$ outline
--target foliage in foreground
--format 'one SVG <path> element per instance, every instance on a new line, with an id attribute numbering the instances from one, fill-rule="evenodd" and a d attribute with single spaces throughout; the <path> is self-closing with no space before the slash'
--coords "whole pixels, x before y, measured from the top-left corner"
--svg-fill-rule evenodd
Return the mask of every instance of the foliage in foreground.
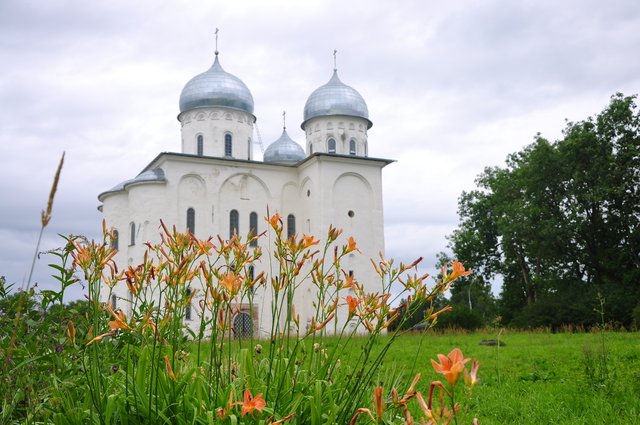
<path id="1" fill-rule="evenodd" d="M 392 377 L 385 386 L 378 383 L 381 365 L 400 332 L 388 332 L 389 324 L 402 319 L 392 305 L 391 285 L 400 284 L 411 311 L 431 302 L 449 288 L 454 280 L 468 273 L 458 261 L 442 270 L 442 279 L 429 288 L 425 276 L 411 275 L 416 263 L 396 266 L 382 257 L 374 266 L 380 278 L 380 291 L 368 294 L 357 280 L 340 268 L 342 257 L 359 251 L 352 237 L 344 246 L 335 246 L 341 231 L 330 228 L 323 247 L 310 235 L 285 239 L 279 215 L 268 218 L 274 238 L 272 258 L 274 275 L 251 278 L 248 269 L 260 256 L 260 251 L 248 248 L 251 239 L 201 240 L 192 235 L 163 227 L 162 242 L 149 246 L 143 263 L 120 272 L 115 269 L 109 231 L 101 243 L 70 237 L 57 255 L 59 263 L 54 265 L 62 291 L 18 293 L 14 327 L 5 327 L 1 356 L 3 368 L 2 422 L 51 422 L 59 424 L 226 423 L 302 424 L 413 423 L 415 414 L 428 424 L 450 423 L 461 408 L 455 400 L 457 379 L 465 375 L 470 385 L 477 381 L 477 363 L 468 371 L 467 359 L 456 349 L 433 366 L 445 379 L 424 385 L 417 374 L 409 386 Z M 234 340 L 231 319 L 240 303 L 252 309 L 257 285 L 271 292 L 273 323 L 268 340 Z M 300 285 L 313 285 L 317 297 L 310 329 L 302 329 L 292 300 Z M 130 316 L 99 302 L 111 296 L 101 292 L 124 282 L 133 295 Z M 88 289 L 84 312 L 63 309 L 61 292 L 82 280 Z M 193 333 L 182 321 L 197 292 L 201 295 L 197 312 L 201 327 Z M 436 311 L 432 304 L 423 320 L 428 326 L 447 308 Z M 347 310 L 349 321 L 337 322 L 338 309 Z M 329 328 L 336 333 L 329 346 L 323 336 Z M 344 358 L 355 343 L 361 347 L 356 356 Z M 357 329 L 366 329 L 367 338 L 355 338 Z"/>

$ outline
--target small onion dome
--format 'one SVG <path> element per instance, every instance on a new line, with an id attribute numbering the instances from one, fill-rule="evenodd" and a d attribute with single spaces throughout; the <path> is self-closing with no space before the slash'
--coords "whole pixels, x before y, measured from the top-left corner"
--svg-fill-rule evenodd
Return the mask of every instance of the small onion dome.
<path id="1" fill-rule="evenodd" d="M 321 116 L 344 115 L 357 117 L 365 119 L 368 123 L 368 128 L 371 128 L 372 123 L 369 119 L 367 106 L 363 98 L 358 91 L 340 81 L 336 69 L 328 83 L 315 90 L 309 97 L 306 102 L 304 109 L 304 120 L 301 126 L 304 130 L 305 125 L 310 119 Z"/>
<path id="2" fill-rule="evenodd" d="M 304 159 L 306 155 L 302 147 L 288 136 L 285 128 L 282 133 L 279 139 L 268 146 L 264 153 L 263 158 L 264 162 L 284 164 L 294 164 Z"/>
<path id="3" fill-rule="evenodd" d="M 241 110 L 253 114 L 254 108 L 254 103 L 253 98 L 247 86 L 237 77 L 224 71 L 219 62 L 217 54 L 214 63 L 210 69 L 194 77 L 186 84 L 181 93 L 179 101 L 180 113 L 196 108 L 213 107 L 226 107 Z"/>

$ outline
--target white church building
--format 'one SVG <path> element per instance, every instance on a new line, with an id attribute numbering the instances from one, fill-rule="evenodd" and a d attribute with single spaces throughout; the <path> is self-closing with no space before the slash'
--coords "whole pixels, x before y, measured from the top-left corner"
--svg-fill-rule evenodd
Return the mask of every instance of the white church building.
<path id="1" fill-rule="evenodd" d="M 381 178 L 382 170 L 391 160 L 370 157 L 368 131 L 372 126 L 365 101 L 358 91 L 340 81 L 335 68 L 329 81 L 312 92 L 306 100 L 301 127 L 305 132 L 304 148 L 289 137 L 285 127 L 281 136 L 265 149 L 262 161 L 254 159 L 255 130 L 254 101 L 249 88 L 237 77 L 222 69 L 217 50 L 212 67 L 188 81 L 180 95 L 178 120 L 181 127 L 180 152 L 161 152 L 135 177 L 99 194 L 100 207 L 107 225 L 117 231 L 118 252 L 114 258 L 120 270 L 142 262 L 146 242 L 159 243 L 160 221 L 181 231 L 189 230 L 202 239 L 218 235 L 226 240 L 235 233 L 245 236 L 252 230 L 255 235 L 264 232 L 268 224 L 264 219 L 268 212 L 281 214 L 287 234 L 308 234 L 321 239 L 331 225 L 344 231 L 337 242 L 344 243 L 353 235 L 362 254 L 351 255 L 342 266 L 370 291 L 379 291 L 379 278 L 373 269 L 369 258 L 376 259 L 384 249 L 383 204 Z M 272 328 L 268 294 L 260 287 L 256 293 L 252 315 L 240 308 L 233 320 L 235 334 L 263 336 Z M 296 297 L 295 304 L 302 324 L 310 322 L 315 295 L 304 289 Z M 127 312 L 126 301 L 132 297 L 126 285 L 120 282 L 114 289 L 112 299 L 107 301 Z M 256 275 L 262 271 L 269 272 L 268 256 L 264 255 L 253 271 Z M 266 255 L 269 248 L 266 237 L 256 241 Z M 346 307 L 342 305 L 337 318 L 346 318 Z M 200 323 L 188 323 L 195 330 Z"/>

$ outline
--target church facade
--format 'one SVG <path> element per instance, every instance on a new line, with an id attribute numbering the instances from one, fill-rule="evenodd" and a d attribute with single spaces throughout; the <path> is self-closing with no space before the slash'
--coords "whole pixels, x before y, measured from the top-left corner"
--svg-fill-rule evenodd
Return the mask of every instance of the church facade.
<path id="1" fill-rule="evenodd" d="M 189 230 L 202 240 L 212 236 L 228 239 L 233 235 L 259 234 L 267 229 L 266 212 L 281 214 L 287 235 L 304 234 L 322 238 L 330 226 L 344 230 L 338 242 L 343 243 L 352 235 L 362 254 L 350 255 L 343 267 L 374 293 L 380 280 L 369 262 L 384 250 L 384 233 L 381 170 L 392 161 L 369 156 L 368 131 L 372 126 L 365 101 L 355 89 L 341 82 L 335 69 L 328 83 L 313 91 L 305 103 L 302 127 L 305 133 L 304 148 L 290 138 L 284 128 L 281 136 L 264 150 L 263 161 L 254 160 L 254 104 L 250 89 L 238 78 L 222 69 L 217 51 L 212 67 L 188 81 L 180 96 L 178 120 L 181 126 L 181 151 L 160 153 L 134 178 L 123 182 L 98 195 L 106 225 L 116 230 L 118 252 L 114 258 L 120 270 L 142 262 L 146 242 L 159 242 L 159 220 L 182 231 Z M 268 294 L 261 289 L 255 293 L 255 310 L 250 313 L 239 307 L 233 322 L 236 335 L 265 336 L 271 327 Z M 303 289 L 295 298 L 301 323 L 309 323 L 312 313 L 311 296 Z M 126 311 L 131 295 L 123 282 L 113 288 L 112 298 L 104 301 Z M 269 272 L 268 255 L 254 266 L 251 273 Z M 255 242 L 266 253 L 270 248 L 265 237 Z M 187 317 L 185 322 L 194 330 L 200 325 Z M 346 318 L 346 307 L 341 305 L 338 317 Z M 198 308 L 197 295 L 193 308 Z"/>

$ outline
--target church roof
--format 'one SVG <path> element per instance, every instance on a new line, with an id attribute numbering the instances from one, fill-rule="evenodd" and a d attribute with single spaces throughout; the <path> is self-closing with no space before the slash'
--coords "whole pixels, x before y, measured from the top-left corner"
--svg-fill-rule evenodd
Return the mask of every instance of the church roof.
<path id="1" fill-rule="evenodd" d="M 368 129 L 372 126 L 368 113 L 368 109 L 365 101 L 358 91 L 342 82 L 339 78 L 335 68 L 333 74 L 329 82 L 312 92 L 305 104 L 304 111 L 304 120 L 301 126 L 303 129 L 307 121 L 313 118 L 321 116 L 343 115 L 363 118 L 368 121 Z"/>
<path id="2" fill-rule="evenodd" d="M 127 180 L 102 193 L 98 195 L 98 199 L 102 200 L 103 196 L 112 193 L 120 192 L 124 191 L 127 187 L 138 184 L 149 183 L 162 183 L 166 182 L 166 179 L 163 168 L 155 168 L 153 169 L 149 169 L 142 172 L 137 176 L 133 179 Z"/>
<path id="3" fill-rule="evenodd" d="M 268 146 L 264 153 L 263 158 L 264 162 L 275 163 L 294 164 L 304 159 L 306 155 L 302 147 L 288 136 L 286 129 L 283 129 L 282 136 L 274 142 Z"/>
<path id="4" fill-rule="evenodd" d="M 241 110 L 253 114 L 254 108 L 254 102 L 251 93 L 246 85 L 237 77 L 223 70 L 216 54 L 215 61 L 209 70 L 194 77 L 186 84 L 181 93 L 179 103 L 180 113 L 196 108 L 213 107 L 226 107 Z"/>

